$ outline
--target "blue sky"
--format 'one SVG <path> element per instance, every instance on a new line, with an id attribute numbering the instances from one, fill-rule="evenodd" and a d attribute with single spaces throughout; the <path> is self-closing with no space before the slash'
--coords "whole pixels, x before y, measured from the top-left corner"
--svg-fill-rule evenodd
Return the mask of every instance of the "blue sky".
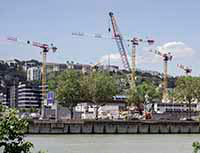
<path id="1" fill-rule="evenodd" d="M 200 33 L 199 26 L 200 28 L 200 1 L 196 0 L 169 0 L 165 1 L 161 0 L 128 0 L 124 1 L 108 0 L 37 0 L 32 1 L 22 0 L 19 1 L 8 0 L 1 2 L 0 9 L 1 29 L 0 36 L 15 36 L 24 39 L 35 40 L 41 42 L 54 43 L 58 48 L 58 52 L 54 54 L 49 52 L 48 57 L 48 62 L 57 62 L 62 63 L 68 60 L 73 60 L 80 63 L 94 63 L 101 59 L 105 59 L 106 55 L 111 54 L 111 64 L 121 63 L 117 57 L 118 50 L 114 41 L 110 40 L 87 38 L 72 37 L 71 33 L 76 32 L 99 33 L 111 36 L 108 32 L 109 20 L 108 12 L 112 11 L 116 17 L 120 30 L 127 38 L 135 36 L 142 38 L 148 37 L 153 38 L 156 42 L 155 47 L 166 48 L 170 50 L 174 56 L 173 60 L 169 65 L 169 74 L 174 75 L 180 75 L 184 72 L 176 68 L 176 64 L 184 64 L 192 67 L 193 71 L 193 75 L 199 75 L 200 55 L 199 51 L 200 47 L 199 43 Z M 10 59 L 14 58 L 23 59 L 41 59 L 40 51 L 38 48 L 0 41 L 0 59 Z M 137 67 L 141 69 L 150 70 L 163 71 L 162 60 L 149 53 L 145 48 L 148 46 L 140 44 L 137 54 Z"/>

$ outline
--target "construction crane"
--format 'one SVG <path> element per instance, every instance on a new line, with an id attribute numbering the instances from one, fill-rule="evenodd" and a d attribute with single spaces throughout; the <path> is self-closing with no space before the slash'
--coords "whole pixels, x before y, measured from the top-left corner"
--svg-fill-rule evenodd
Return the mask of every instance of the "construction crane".
<path id="1" fill-rule="evenodd" d="M 57 48 L 58 47 L 56 47 L 52 44 L 50 44 L 50 45 L 38 42 L 26 40 L 22 40 L 15 37 L 7 37 L 6 39 L 9 41 L 13 41 L 13 42 L 25 44 L 30 45 L 34 47 L 37 47 L 42 49 L 42 95 L 41 112 L 41 117 L 43 118 L 45 117 L 44 110 L 44 103 L 46 99 L 46 57 L 48 52 L 52 50 L 54 52 L 56 52 Z"/>
<path id="2" fill-rule="evenodd" d="M 131 67 L 133 68 L 130 68 L 131 72 L 131 77 L 132 85 L 135 85 L 135 78 L 136 74 L 135 76 L 136 70 L 136 50 L 137 46 L 141 43 L 148 43 L 146 44 L 150 45 L 154 44 L 155 41 L 151 39 L 141 39 L 134 37 L 130 39 L 123 39 L 123 40 L 132 44 L 132 50 L 131 57 L 132 65 Z M 87 33 L 83 32 L 73 32 L 72 34 L 73 36 L 86 37 L 91 37 L 99 39 L 113 39 L 115 40 L 120 38 L 111 37 L 108 37 L 104 35 L 98 33 L 92 34 Z"/>
<path id="3" fill-rule="evenodd" d="M 177 67 L 185 71 L 186 76 L 190 76 L 189 75 L 192 71 L 192 69 L 188 67 L 181 64 L 177 64 Z"/>
<path id="4" fill-rule="evenodd" d="M 124 41 L 122 35 L 119 30 L 119 27 L 118 26 L 114 15 L 113 12 L 109 12 L 109 17 L 110 15 L 112 25 L 113 37 L 114 37 L 119 51 L 121 58 L 123 66 L 126 70 L 131 71 L 130 66 L 128 60 L 128 58 L 124 44 Z M 108 30 L 110 33 L 111 29 L 110 26 Z"/>
<path id="5" fill-rule="evenodd" d="M 154 44 L 154 40 L 150 39 L 144 40 L 145 39 L 141 39 L 134 37 L 133 39 L 127 40 L 132 43 L 132 48 L 131 59 L 132 63 L 131 76 L 132 86 L 135 87 L 136 71 L 136 50 L 137 46 L 141 43 L 148 43 L 148 45 L 150 45 Z"/>
<path id="6" fill-rule="evenodd" d="M 164 62 L 164 72 L 163 87 L 163 102 L 167 102 L 168 100 L 168 89 L 167 91 L 168 85 L 168 76 L 167 78 L 168 74 L 168 61 L 171 61 L 172 60 L 172 56 L 170 52 L 166 53 L 161 53 L 160 51 L 156 50 L 150 50 L 150 52 L 152 52 L 162 57 Z"/>

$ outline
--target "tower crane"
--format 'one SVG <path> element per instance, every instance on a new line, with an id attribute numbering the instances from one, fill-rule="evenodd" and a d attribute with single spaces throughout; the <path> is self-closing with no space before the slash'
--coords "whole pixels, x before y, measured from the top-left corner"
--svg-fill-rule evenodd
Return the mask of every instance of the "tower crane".
<path id="1" fill-rule="evenodd" d="M 163 101 L 166 102 L 168 101 L 168 93 L 167 89 L 168 83 L 168 76 L 167 78 L 168 74 L 168 61 L 171 61 L 172 60 L 172 56 L 170 52 L 166 53 L 161 53 L 160 51 L 156 50 L 150 50 L 150 52 L 154 52 L 153 53 L 158 55 L 162 57 L 164 62 L 164 72 L 163 87 Z"/>
<path id="2" fill-rule="evenodd" d="M 111 19 L 113 34 L 113 38 L 114 36 L 119 52 L 121 57 L 122 63 L 125 69 L 129 71 L 131 71 L 130 66 L 129 64 L 127 55 L 123 40 L 122 34 L 120 33 L 119 28 L 118 26 L 114 15 L 113 12 L 109 12 L 109 15 Z M 108 30 L 110 33 L 111 29 L 110 26 Z"/>
<path id="3" fill-rule="evenodd" d="M 135 87 L 136 70 L 136 50 L 137 46 L 141 43 L 148 43 L 148 45 L 152 45 L 154 42 L 155 41 L 151 39 L 143 40 L 145 39 L 141 39 L 134 37 L 133 39 L 127 40 L 132 43 L 132 48 L 131 59 L 132 63 L 131 76 L 132 86 Z"/>
<path id="4" fill-rule="evenodd" d="M 117 24 L 116 20 L 113 13 L 111 12 L 109 12 L 109 15 L 111 19 L 113 35 L 112 37 L 107 37 L 101 34 L 91 34 L 80 32 L 75 32 L 71 34 L 75 36 L 86 37 L 90 37 L 106 39 L 114 39 L 116 42 L 121 58 L 124 69 L 129 70 L 127 71 L 131 72 L 131 79 L 133 87 L 135 84 L 135 80 L 136 64 L 136 46 L 137 46 L 141 43 L 147 43 L 150 45 L 154 43 L 154 40 L 148 39 L 147 40 L 141 39 L 134 37 L 130 39 L 125 39 L 123 38 L 121 32 L 120 34 L 119 28 Z M 130 65 L 128 61 L 128 57 L 127 55 L 124 41 L 127 41 L 132 43 L 132 68 L 131 70 Z M 108 31 L 111 32 L 111 28 L 109 27 Z"/>
<path id="5" fill-rule="evenodd" d="M 30 45 L 34 47 L 37 47 L 42 49 L 42 95 L 41 112 L 41 117 L 43 118 L 45 117 L 44 110 L 44 103 L 46 99 L 46 57 L 48 52 L 51 51 L 55 52 L 57 51 L 57 47 L 56 47 L 52 44 L 50 44 L 50 45 L 34 41 L 24 40 L 19 39 L 15 37 L 7 37 L 6 39 L 9 41 L 13 41 L 13 42 L 25 44 Z"/>
<path id="6" fill-rule="evenodd" d="M 181 64 L 177 64 L 177 67 L 185 71 L 186 76 L 190 76 L 189 75 L 192 71 L 192 69 L 188 67 Z"/>
<path id="7" fill-rule="evenodd" d="M 131 67 L 133 68 L 130 68 L 131 72 L 131 77 L 132 85 L 135 85 L 135 78 L 136 74 L 135 76 L 136 68 L 136 49 L 139 44 L 140 46 L 140 43 L 148 43 L 146 44 L 150 45 L 154 44 L 155 41 L 151 39 L 140 39 L 136 37 L 134 37 L 130 39 L 123 39 L 124 41 L 129 42 L 132 44 L 132 48 L 131 59 L 132 63 Z M 112 37 L 108 37 L 98 33 L 94 34 L 92 34 L 81 32 L 73 32 L 72 34 L 73 36 L 86 37 L 91 37 L 99 39 L 113 39 L 115 40 L 120 38 Z"/>

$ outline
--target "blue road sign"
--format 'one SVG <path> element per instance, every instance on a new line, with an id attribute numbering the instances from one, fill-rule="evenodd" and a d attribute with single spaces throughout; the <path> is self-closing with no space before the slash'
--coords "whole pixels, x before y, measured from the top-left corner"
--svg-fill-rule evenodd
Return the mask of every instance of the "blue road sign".
<path id="1" fill-rule="evenodd" d="M 55 95 L 53 91 L 49 91 L 47 94 L 47 104 L 49 105 L 50 104 L 54 104 Z"/>

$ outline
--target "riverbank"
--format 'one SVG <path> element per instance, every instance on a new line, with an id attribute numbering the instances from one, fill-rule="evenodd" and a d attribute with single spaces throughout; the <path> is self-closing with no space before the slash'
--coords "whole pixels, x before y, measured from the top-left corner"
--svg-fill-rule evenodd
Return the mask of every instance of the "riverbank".
<path id="1" fill-rule="evenodd" d="M 200 122 L 190 121 L 106 121 L 86 120 L 82 120 L 80 121 L 67 121 L 63 122 L 47 121 L 36 121 L 30 122 L 27 131 L 28 134 L 200 134 Z"/>

